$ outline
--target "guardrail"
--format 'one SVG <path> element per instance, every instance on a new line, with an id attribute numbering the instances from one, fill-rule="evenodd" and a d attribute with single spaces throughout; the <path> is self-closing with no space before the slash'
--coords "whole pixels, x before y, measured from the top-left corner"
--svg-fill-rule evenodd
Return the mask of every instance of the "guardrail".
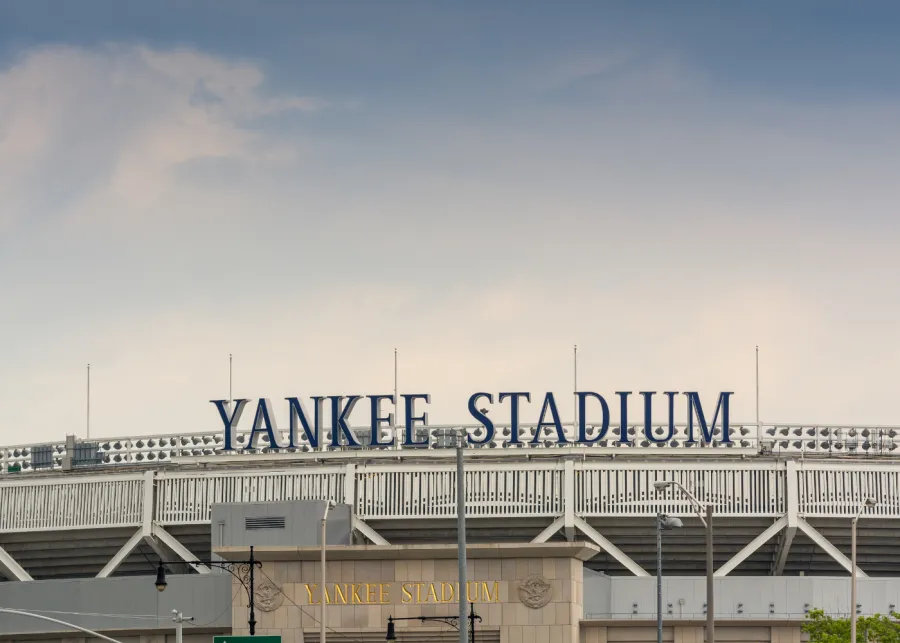
<path id="1" fill-rule="evenodd" d="M 140 474 L 121 474 L 114 476 L 105 476 L 49 479 L 11 477 L 0 484 L 0 533 L 137 526 L 141 524 L 143 505 L 144 477 Z"/>
<path id="2" fill-rule="evenodd" d="M 276 502 L 298 500 L 325 500 L 332 499 L 342 501 L 345 471 L 342 467 L 322 467 L 308 470 L 233 472 L 211 475 L 207 474 L 159 472 L 156 476 L 156 502 L 153 514 L 155 520 L 165 525 L 188 524 L 204 524 L 210 522 L 211 504 L 219 503 Z"/>
<path id="3" fill-rule="evenodd" d="M 900 518 L 900 465 L 874 461 L 843 461 L 757 460 L 676 462 L 657 460 L 595 462 L 568 458 L 538 461 L 474 462 L 466 464 L 466 514 L 471 518 L 555 518 L 567 511 L 582 517 L 649 517 L 659 512 L 688 517 L 695 513 L 688 501 L 670 488 L 657 493 L 654 482 L 677 479 L 702 502 L 712 502 L 719 517 L 776 518 L 796 507 L 799 516 L 852 518 L 865 498 L 874 498 L 879 504 L 867 513 L 868 518 Z M 287 468 L 193 471 L 108 472 L 102 475 L 8 476 L 0 482 L 0 533 L 136 526 L 142 523 L 145 502 L 153 502 L 149 515 L 161 525 L 208 525 L 212 503 L 332 499 L 353 506 L 357 517 L 366 520 L 450 519 L 456 515 L 455 472 L 450 453 L 428 465 L 400 462 L 325 466 L 311 463 Z"/>
<path id="4" fill-rule="evenodd" d="M 763 453 L 870 458 L 900 456 L 900 426 L 838 426 L 779 424 L 740 424 L 731 426 L 731 443 L 716 442 L 702 447 L 720 449 L 739 448 L 756 450 Z M 174 458 L 188 456 L 211 456 L 220 454 L 225 439 L 221 432 L 166 434 L 119 438 L 104 438 L 97 440 L 100 467 L 114 467 L 135 464 L 167 463 Z M 677 425 L 671 442 L 654 443 L 646 439 L 643 424 L 627 426 L 625 442 L 619 440 L 620 427 L 611 427 L 604 439 L 589 445 L 576 445 L 587 450 L 596 447 L 623 449 L 652 453 L 699 448 L 699 443 L 688 444 L 685 425 Z M 48 468 L 59 470 L 67 453 L 65 442 L 0 447 L 0 476 L 8 474 L 11 469 L 23 473 L 37 470 L 32 458 L 36 450 L 50 451 Z M 472 444 L 470 448 L 510 451 L 558 448 L 555 432 L 545 427 L 536 441 L 536 425 L 523 425 L 520 430 L 521 444 L 508 444 L 509 426 L 498 425 L 494 440 L 485 444 Z M 447 430 L 466 430 L 475 439 L 483 439 L 483 426 L 444 425 L 424 428 L 430 435 L 429 449 L 434 449 L 440 433 Z M 272 448 L 265 439 L 255 451 L 262 453 L 332 451 L 331 447 L 312 448 L 302 435 L 295 449 Z M 394 445 L 380 450 L 417 452 L 426 447 L 403 447 L 401 429 L 384 429 L 381 439 L 387 441 L 394 437 Z M 370 428 L 357 428 L 353 431 L 365 445 L 360 450 L 371 450 L 366 444 Z M 576 429 L 570 424 L 563 428 L 571 447 L 576 437 Z M 248 444 L 249 432 L 239 431 L 235 440 L 241 448 Z M 596 439 L 599 429 L 592 426 L 587 429 L 588 439 Z M 661 436 L 669 429 L 657 424 L 653 429 L 654 435 Z M 283 445 L 289 441 L 285 430 L 278 438 Z M 331 430 L 325 430 L 324 445 L 331 440 Z M 716 428 L 714 438 L 721 440 L 721 429 Z M 425 435 L 420 426 L 418 440 Z M 344 445 L 336 450 L 352 450 Z"/>

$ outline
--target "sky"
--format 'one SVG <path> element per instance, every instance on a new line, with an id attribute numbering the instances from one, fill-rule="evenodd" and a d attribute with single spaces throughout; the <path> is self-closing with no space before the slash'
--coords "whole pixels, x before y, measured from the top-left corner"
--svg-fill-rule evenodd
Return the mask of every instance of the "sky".
<path id="1" fill-rule="evenodd" d="M 755 421 L 755 354 L 759 345 L 760 414 L 763 422 L 900 425 L 896 388 L 900 359 L 900 218 L 900 41 L 895 37 L 900 9 L 894 2 L 404 2 L 192 1 L 143 3 L 0 1 L 0 445 L 28 444 L 86 434 L 86 364 L 91 364 L 90 426 L 93 437 L 217 430 L 222 425 L 210 400 L 229 397 L 229 355 L 233 355 L 233 396 L 247 398 L 391 393 L 396 349 L 401 393 L 430 393 L 430 424 L 471 423 L 466 404 L 471 392 L 532 391 L 522 421 L 536 421 L 544 391 L 556 391 L 563 420 L 572 420 L 573 346 L 578 345 L 578 387 L 614 399 L 614 391 L 698 391 L 713 409 L 719 391 L 732 391 L 732 423 Z M 368 423 L 367 406 L 358 405 L 351 423 Z M 503 421 L 506 408 L 495 403 L 491 416 Z"/>

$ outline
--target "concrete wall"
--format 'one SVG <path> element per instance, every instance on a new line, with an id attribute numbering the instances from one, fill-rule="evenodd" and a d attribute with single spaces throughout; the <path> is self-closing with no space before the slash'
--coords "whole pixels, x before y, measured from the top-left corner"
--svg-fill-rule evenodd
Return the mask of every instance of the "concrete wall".
<path id="1" fill-rule="evenodd" d="M 224 546 L 315 546 L 320 544 L 321 520 L 324 514 L 325 501 L 292 501 L 290 502 L 212 504 L 211 509 L 211 543 L 213 548 Z M 351 523 L 351 509 L 349 505 L 339 504 L 329 511 L 326 529 L 326 540 L 328 545 L 350 545 Z M 247 530 L 244 525 L 247 517 L 284 517 L 286 526 L 282 529 L 261 529 Z"/>
<path id="2" fill-rule="evenodd" d="M 146 632 L 156 630 L 173 630 L 172 609 L 178 609 L 186 616 L 194 616 L 193 625 L 185 625 L 185 635 L 194 627 L 230 634 L 232 619 L 232 576 L 224 572 L 207 575 L 167 575 L 168 587 L 164 592 L 158 592 L 154 585 L 154 576 L 79 579 L 0 583 L 0 607 L 37 612 L 100 632 Z M 28 617 L 0 613 L 0 638 L 67 631 L 64 626 Z M 101 614 L 132 615 L 128 618 L 54 613 L 50 611 Z M 65 638 L 72 638 L 71 629 Z"/>
<path id="3" fill-rule="evenodd" d="M 843 577 L 804 577 L 792 576 L 770 577 L 726 577 L 715 580 L 715 610 L 717 619 L 805 619 L 805 609 L 820 608 L 833 615 L 849 615 L 850 593 L 850 575 Z M 585 572 L 585 618 L 642 620 L 656 617 L 656 577 L 608 577 L 602 574 Z M 663 576 L 663 606 L 665 619 L 674 618 L 701 620 L 705 618 L 706 584 L 705 577 L 667 577 Z M 900 611 L 900 579 L 867 578 L 857 580 L 857 598 L 862 614 L 889 613 L 892 609 Z"/>

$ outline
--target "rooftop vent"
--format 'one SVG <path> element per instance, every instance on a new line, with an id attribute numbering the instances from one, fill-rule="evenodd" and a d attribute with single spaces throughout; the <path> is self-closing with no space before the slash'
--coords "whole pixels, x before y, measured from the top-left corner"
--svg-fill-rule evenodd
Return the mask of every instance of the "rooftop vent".
<path id="1" fill-rule="evenodd" d="M 256 517 L 245 517 L 245 530 L 251 530 L 276 529 L 285 529 L 285 517 L 281 516 L 260 516 Z"/>

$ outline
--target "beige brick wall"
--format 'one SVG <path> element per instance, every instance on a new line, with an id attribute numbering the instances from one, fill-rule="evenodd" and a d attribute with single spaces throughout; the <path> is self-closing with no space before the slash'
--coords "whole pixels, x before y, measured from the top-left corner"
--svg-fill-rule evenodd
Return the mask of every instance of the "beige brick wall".
<path id="1" fill-rule="evenodd" d="M 483 620 L 476 627 L 500 631 L 501 643 L 578 643 L 578 625 L 582 616 L 583 568 L 580 560 L 567 558 L 522 558 L 482 559 L 467 560 L 467 575 L 470 583 L 478 583 L 478 599 L 474 608 Z M 448 591 L 441 583 L 456 584 L 457 562 L 452 559 L 435 560 L 389 560 L 335 561 L 327 563 L 327 584 L 330 594 L 334 583 L 349 584 L 364 584 L 359 591 L 360 597 L 380 599 L 379 587 L 386 604 L 351 604 L 330 604 L 326 606 L 326 621 L 329 627 L 339 630 L 385 632 L 389 615 L 396 618 L 426 616 L 455 615 L 458 609 L 455 597 L 447 602 L 403 602 L 403 584 L 423 583 L 418 590 L 423 598 L 435 597 L 441 601 L 441 590 Z M 316 561 L 265 562 L 260 579 L 267 575 L 280 586 L 284 596 L 281 606 L 272 612 L 256 610 L 257 634 L 281 635 L 285 643 L 302 643 L 304 631 L 317 632 L 320 615 L 319 595 L 320 567 Z M 543 575 L 551 585 L 551 601 L 541 609 L 530 609 L 520 601 L 518 589 L 521 581 L 531 574 Z M 248 614 L 246 594 L 234 581 L 233 634 L 248 634 Z M 486 583 L 493 599 L 495 586 L 498 591 L 497 601 L 485 602 L 482 582 Z M 397 622 L 398 630 L 424 627 L 419 622 Z M 316 584 L 311 601 L 307 584 Z M 415 601 L 416 587 L 406 586 Z M 429 594 L 428 589 L 433 582 L 436 593 Z"/>

